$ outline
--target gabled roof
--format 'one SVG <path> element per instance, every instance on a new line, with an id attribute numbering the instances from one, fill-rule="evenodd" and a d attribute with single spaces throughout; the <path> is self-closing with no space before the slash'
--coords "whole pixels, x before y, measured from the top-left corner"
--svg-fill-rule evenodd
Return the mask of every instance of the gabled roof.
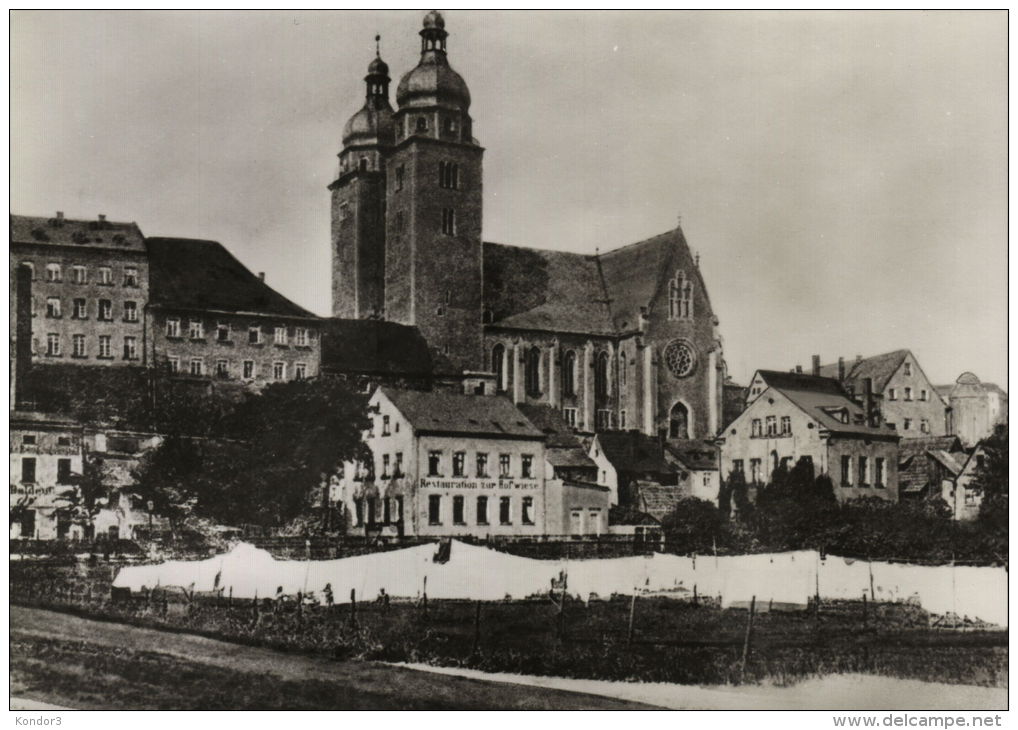
<path id="1" fill-rule="evenodd" d="M 618 471 L 654 474 L 676 474 L 678 469 L 667 461 L 662 445 L 658 439 L 634 430 L 628 431 L 609 431 L 598 433 L 596 438 L 605 456 Z"/>
<path id="2" fill-rule="evenodd" d="M 526 416 L 529 421 L 545 435 L 546 453 L 546 460 L 555 467 L 586 468 L 596 469 L 597 465 L 587 454 L 586 450 L 563 418 L 560 411 L 547 405 L 518 404 L 517 408 Z"/>
<path id="3" fill-rule="evenodd" d="M 894 373 L 900 368 L 905 359 L 911 352 L 906 349 L 902 349 L 862 359 L 845 362 L 846 380 L 856 382 L 860 381 L 865 378 L 872 378 L 873 392 L 881 394 Z M 821 366 L 820 374 L 825 377 L 837 379 L 838 375 L 838 363 Z"/>
<path id="4" fill-rule="evenodd" d="M 468 434 L 510 438 L 543 439 L 543 435 L 509 399 L 499 396 L 480 396 L 441 391 L 415 391 L 392 388 L 383 386 L 379 389 L 409 422 L 418 433 L 441 434 Z"/>
<path id="5" fill-rule="evenodd" d="M 150 304 L 172 309 L 205 310 L 311 318 L 315 315 L 292 302 L 274 290 L 237 260 L 227 249 L 218 242 L 205 240 L 157 237 L 146 239 L 149 260 Z"/>
<path id="6" fill-rule="evenodd" d="M 959 455 L 964 457 L 960 463 L 955 456 L 943 450 L 931 450 L 927 452 L 929 456 L 937 461 L 941 464 L 952 474 L 956 476 L 962 471 L 964 465 L 967 461 L 967 457 L 963 452 Z"/>
<path id="7" fill-rule="evenodd" d="M 647 481 L 637 481 L 634 488 L 636 505 L 642 511 L 658 520 L 673 511 L 677 504 L 682 500 L 685 495 L 678 486 L 669 486 Z"/>
<path id="8" fill-rule="evenodd" d="M 144 252 L 144 236 L 135 222 L 117 222 L 102 220 L 87 220 L 10 215 L 10 234 L 12 243 L 24 243 L 97 247 Z"/>
<path id="9" fill-rule="evenodd" d="M 910 456 L 930 450 L 940 450 L 950 453 L 957 453 L 965 451 L 958 436 L 948 435 L 946 436 L 935 436 L 912 438 L 903 438 L 899 443 L 899 452 L 901 461 Z"/>
<path id="10" fill-rule="evenodd" d="M 401 376 L 430 376 L 440 372 L 451 371 L 451 366 L 443 368 L 447 363 L 437 361 L 423 336 L 416 327 L 380 320 L 366 320 L 326 318 L 322 321 L 322 371 L 337 373 L 378 374 Z"/>
<path id="11" fill-rule="evenodd" d="M 688 440 L 690 441 L 666 442 L 665 448 L 668 453 L 690 471 L 718 471 L 716 447 L 703 441 Z"/>
<path id="12" fill-rule="evenodd" d="M 835 378 L 798 373 L 770 370 L 758 370 L 757 372 L 768 386 L 783 390 L 787 389 L 809 391 L 834 395 L 848 396 L 847 392 Z"/>

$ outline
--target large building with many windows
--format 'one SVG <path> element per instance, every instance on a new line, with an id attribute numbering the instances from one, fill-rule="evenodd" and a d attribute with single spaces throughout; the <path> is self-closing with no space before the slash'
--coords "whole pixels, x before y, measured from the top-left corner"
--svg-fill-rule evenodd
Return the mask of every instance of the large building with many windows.
<path id="1" fill-rule="evenodd" d="M 433 10 L 423 18 L 420 62 L 402 77 L 395 92 L 396 109 L 389 102 L 389 67 L 377 56 L 367 67 L 365 104 L 344 126 L 337 177 L 331 185 L 333 315 L 344 318 L 381 319 L 416 327 L 432 349 L 463 372 L 470 391 L 497 391 L 518 404 L 546 404 L 560 411 L 569 424 L 583 433 L 628 428 L 678 441 L 713 436 L 720 427 L 722 385 L 726 379 L 721 338 L 699 265 L 680 228 L 604 253 L 578 254 L 486 242 L 482 235 L 482 149 L 472 124 L 470 92 L 462 77 L 450 66 L 444 17 Z"/>

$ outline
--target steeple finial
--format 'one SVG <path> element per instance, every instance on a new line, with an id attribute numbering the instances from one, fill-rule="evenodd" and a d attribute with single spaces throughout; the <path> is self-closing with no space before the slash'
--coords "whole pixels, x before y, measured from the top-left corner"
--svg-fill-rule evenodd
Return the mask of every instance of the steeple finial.
<path id="1" fill-rule="evenodd" d="M 380 34 L 376 34 L 375 38 L 376 44 L 376 57 L 380 59 Z"/>

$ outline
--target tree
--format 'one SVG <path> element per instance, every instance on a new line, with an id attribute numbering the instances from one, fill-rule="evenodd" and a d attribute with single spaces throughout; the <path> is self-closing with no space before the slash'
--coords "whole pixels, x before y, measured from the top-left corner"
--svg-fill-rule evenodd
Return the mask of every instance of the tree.
<path id="1" fill-rule="evenodd" d="M 724 533 L 725 519 L 720 510 L 708 501 L 689 497 L 680 500 L 671 511 L 661 519 L 662 530 L 669 551 L 682 554 L 711 551 L 715 545 L 724 543 Z"/>
<path id="2" fill-rule="evenodd" d="M 111 495 L 108 487 L 105 483 L 105 461 L 95 453 L 88 453 L 83 457 L 82 474 L 73 476 L 74 486 L 60 494 L 55 500 L 64 503 L 57 511 L 68 519 L 71 523 L 80 526 L 88 534 L 99 511 L 108 505 Z"/>
<path id="3" fill-rule="evenodd" d="M 997 424 L 990 437 L 984 440 L 980 446 L 984 457 L 976 469 L 975 476 L 970 486 L 982 492 L 979 516 L 981 522 L 991 529 L 1006 533 L 1008 526 L 1008 424 Z"/>

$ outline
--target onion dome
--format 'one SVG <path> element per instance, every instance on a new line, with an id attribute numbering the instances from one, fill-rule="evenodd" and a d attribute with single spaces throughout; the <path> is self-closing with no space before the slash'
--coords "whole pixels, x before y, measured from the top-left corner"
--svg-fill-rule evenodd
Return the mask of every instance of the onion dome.
<path id="1" fill-rule="evenodd" d="M 391 145 L 394 140 L 393 110 L 388 99 L 388 87 L 390 81 L 387 64 L 381 59 L 376 46 L 376 56 L 369 65 L 366 77 L 366 100 L 364 106 L 350 118 L 343 130 L 342 143 L 344 147 L 355 145 Z M 380 38 L 376 35 L 376 44 Z"/>
<path id="2" fill-rule="evenodd" d="M 431 11 L 425 17 L 420 34 L 422 38 L 422 54 L 418 65 L 403 76 L 397 88 L 396 98 L 399 108 L 441 106 L 450 107 L 466 111 L 470 104 L 470 94 L 466 84 L 460 75 L 449 66 L 446 54 L 446 39 L 448 35 L 442 15 L 436 11 Z"/>

